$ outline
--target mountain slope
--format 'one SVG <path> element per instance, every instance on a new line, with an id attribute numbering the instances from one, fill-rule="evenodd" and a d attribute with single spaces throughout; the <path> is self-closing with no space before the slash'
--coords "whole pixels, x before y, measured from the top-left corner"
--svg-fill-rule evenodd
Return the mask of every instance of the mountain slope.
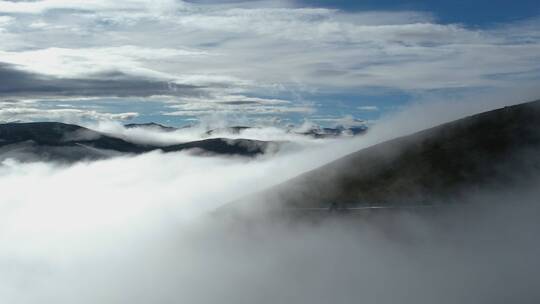
<path id="1" fill-rule="evenodd" d="M 169 152 L 180 151 L 186 149 L 198 149 L 204 152 L 209 153 L 233 155 L 254 156 L 265 152 L 271 147 L 276 150 L 278 143 L 255 140 L 241 139 L 234 139 L 214 138 L 212 139 L 208 139 L 164 147 L 160 148 L 165 152 Z"/>
<path id="2" fill-rule="evenodd" d="M 540 100 L 479 114 L 406 136 L 385 142 L 359 151 L 267 190 L 263 192 L 226 206 L 220 210 L 229 210 L 247 208 L 265 209 L 296 208 L 326 208 L 332 204 L 349 207 L 363 205 L 398 205 L 458 201 L 463 193 L 488 186 L 508 186 L 525 181 L 532 175 L 540 172 Z"/>

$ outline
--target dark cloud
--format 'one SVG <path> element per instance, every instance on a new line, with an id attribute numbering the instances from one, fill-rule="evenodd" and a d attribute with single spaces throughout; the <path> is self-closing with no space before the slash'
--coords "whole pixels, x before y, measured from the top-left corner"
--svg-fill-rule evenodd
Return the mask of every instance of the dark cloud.
<path id="1" fill-rule="evenodd" d="M 95 74 L 88 78 L 61 78 L 43 75 L 20 70 L 13 65 L 0 62 L 0 96 L 38 96 L 42 97 L 51 96 L 90 96 L 145 97 L 156 95 L 190 96 L 203 94 L 201 87 L 189 85 L 182 85 L 160 80 L 146 78 L 133 76 L 120 72 L 116 72 Z"/>
<path id="2" fill-rule="evenodd" d="M 248 100 L 238 100 L 236 101 L 229 101 L 221 102 L 222 104 L 233 105 L 246 105 L 259 104 L 260 102 Z"/>

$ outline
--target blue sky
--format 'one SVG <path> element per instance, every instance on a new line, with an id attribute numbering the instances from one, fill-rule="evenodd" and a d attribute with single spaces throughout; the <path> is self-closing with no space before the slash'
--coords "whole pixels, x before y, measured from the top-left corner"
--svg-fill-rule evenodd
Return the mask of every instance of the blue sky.
<path id="1" fill-rule="evenodd" d="M 201 0 L 188 2 L 177 0 L 96 0 L 91 2 L 80 0 L 40 0 L 31 2 L 0 1 L 0 107 L 0 121 L 55 120 L 74 122 L 90 120 L 118 120 L 124 122 L 158 122 L 179 125 L 215 118 L 235 124 L 297 124 L 307 120 L 327 125 L 338 124 L 350 119 L 362 119 L 372 122 L 411 103 L 421 103 L 505 99 L 511 102 L 539 98 L 538 80 L 540 76 L 540 5 L 532 1 L 373 1 L 273 0 L 259 1 Z"/>
<path id="2" fill-rule="evenodd" d="M 515 1 L 501 0 L 409 0 L 402 1 L 388 0 L 361 0 L 357 1 L 345 0 L 302 0 L 301 3 L 308 6 L 317 7 L 324 7 L 335 8 L 350 11 L 381 10 L 404 10 L 421 11 L 432 13 L 439 23 L 462 23 L 471 26 L 489 26 L 498 23 L 502 23 L 513 22 L 536 17 L 540 14 L 540 5 L 538 1 L 532 0 L 519 0 Z"/>

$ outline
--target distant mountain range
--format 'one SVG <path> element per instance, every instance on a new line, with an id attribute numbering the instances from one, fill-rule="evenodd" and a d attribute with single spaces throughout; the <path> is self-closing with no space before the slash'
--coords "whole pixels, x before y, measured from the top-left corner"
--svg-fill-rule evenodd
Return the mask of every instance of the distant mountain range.
<path id="1" fill-rule="evenodd" d="M 243 131 L 245 130 L 252 129 L 252 127 L 246 126 L 231 126 L 233 127 L 229 127 L 213 129 L 207 131 L 206 134 L 207 135 L 224 134 L 222 133 L 238 135 L 239 134 Z"/>
<path id="2" fill-rule="evenodd" d="M 35 160 L 69 162 L 100 159 L 127 154 L 138 154 L 160 149 L 165 152 L 176 152 L 190 149 L 202 154 L 236 155 L 249 157 L 264 153 L 270 145 L 274 146 L 278 143 L 244 139 L 233 139 L 215 138 L 166 146 L 144 145 L 130 142 L 113 136 L 75 125 L 53 122 L 38 122 L 34 123 L 16 123 L 0 124 L 0 159 L 13 158 L 23 161 Z M 168 128 L 163 126 L 152 124 L 151 127 Z"/>
<path id="3" fill-rule="evenodd" d="M 330 138 L 344 136 L 354 136 L 363 134 L 367 132 L 368 128 L 365 124 L 360 124 L 355 126 L 337 126 L 333 128 L 316 126 L 304 131 L 298 131 L 293 127 L 289 127 L 285 132 L 301 135 L 309 136 L 315 138 Z M 257 129 L 257 127 L 243 126 L 229 126 L 231 127 L 226 127 L 211 129 L 202 134 L 206 136 L 221 135 L 238 135 L 247 130 L 253 129 Z M 180 129 L 174 127 L 166 126 L 152 122 L 151 123 L 133 124 L 126 124 L 125 127 L 130 129 L 139 128 L 162 131 L 174 131 Z M 188 125 L 181 128 L 181 129 L 193 127 Z"/>
<path id="4" fill-rule="evenodd" d="M 234 212 L 247 209 L 278 211 L 294 209 L 341 207 L 427 205 L 435 203 L 446 203 L 459 202 L 466 194 L 491 187 L 495 189 L 509 187 L 533 181 L 532 177 L 540 176 L 540 100 L 490 111 L 454 121 L 407 136 L 388 141 L 356 152 L 262 192 L 224 206 L 218 212 Z"/>
<path id="5" fill-rule="evenodd" d="M 287 129 L 287 133 L 309 136 L 315 138 L 335 138 L 343 136 L 354 136 L 363 134 L 367 132 L 368 128 L 364 125 L 359 125 L 357 126 L 346 127 L 342 126 L 336 126 L 335 128 L 321 127 L 317 126 L 305 131 L 297 131 L 293 128 Z M 235 126 L 223 128 L 213 129 L 206 132 L 206 135 L 225 134 L 232 134 L 237 135 L 241 133 L 246 130 L 253 129 L 253 127 L 243 126 Z"/>
<path id="6" fill-rule="evenodd" d="M 174 131 L 178 130 L 178 128 L 167 126 L 160 124 L 152 122 L 148 123 L 137 123 L 127 124 L 123 126 L 129 129 L 140 128 L 152 129 L 162 131 L 168 131 L 166 132 Z"/>
<path id="7" fill-rule="evenodd" d="M 239 135 L 244 131 L 255 127 L 241 126 L 235 126 L 210 130 L 201 135 L 202 137 L 217 136 L 221 137 L 164 146 L 137 143 L 76 125 L 53 122 L 14 122 L 0 124 L 0 160 L 12 158 L 24 161 L 45 161 L 74 162 L 82 160 L 97 160 L 127 154 L 139 154 L 155 150 L 160 150 L 166 152 L 174 152 L 188 149 L 200 154 L 233 155 L 251 157 L 271 151 L 276 151 L 282 143 L 245 139 L 232 139 L 222 138 L 228 135 Z M 313 128 L 308 131 L 297 134 L 318 138 L 334 137 L 356 135 L 364 133 L 368 128 L 360 126 L 349 128 L 342 127 L 332 128 Z M 193 126 L 177 128 L 151 122 L 127 124 L 123 127 L 130 129 L 138 128 L 162 132 L 172 132 Z M 295 133 L 291 129 L 286 132 Z"/>
<path id="8" fill-rule="evenodd" d="M 354 136 L 363 134 L 367 132 L 368 128 L 364 125 L 357 126 L 346 127 L 342 126 L 337 126 L 334 128 L 315 127 L 303 132 L 294 132 L 297 134 L 311 136 L 315 138 L 327 138 L 345 136 Z"/>

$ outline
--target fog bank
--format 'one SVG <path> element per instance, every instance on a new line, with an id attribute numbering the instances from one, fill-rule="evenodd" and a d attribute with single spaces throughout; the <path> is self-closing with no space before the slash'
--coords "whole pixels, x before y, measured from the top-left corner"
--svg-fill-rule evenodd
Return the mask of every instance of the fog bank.
<path id="1" fill-rule="evenodd" d="M 401 135 L 407 134 L 432 123 L 440 112 L 448 119 L 448 113 L 439 107 L 427 121 L 418 115 L 417 123 L 403 127 L 399 119 L 390 118 L 364 136 L 347 139 L 298 143 L 301 148 L 281 151 L 274 156 L 251 159 L 215 157 L 196 157 L 185 152 L 164 154 L 153 152 L 142 155 L 64 166 L 47 163 L 19 163 L 9 160 L 0 164 L 0 247 L 0 303 L 52 303 L 332 303 L 536 303 L 540 297 L 538 273 L 540 250 L 536 234 L 540 227 L 540 208 L 537 203 L 539 179 L 533 178 L 523 187 L 511 189 L 484 188 L 465 196 L 465 205 L 429 213 L 410 212 L 380 213 L 360 219 L 354 216 L 334 217 L 315 223 L 260 222 L 256 225 L 225 221 L 205 216 L 211 211 L 225 203 L 264 189 L 361 148 Z M 407 117 L 406 111 L 394 117 Z"/>

